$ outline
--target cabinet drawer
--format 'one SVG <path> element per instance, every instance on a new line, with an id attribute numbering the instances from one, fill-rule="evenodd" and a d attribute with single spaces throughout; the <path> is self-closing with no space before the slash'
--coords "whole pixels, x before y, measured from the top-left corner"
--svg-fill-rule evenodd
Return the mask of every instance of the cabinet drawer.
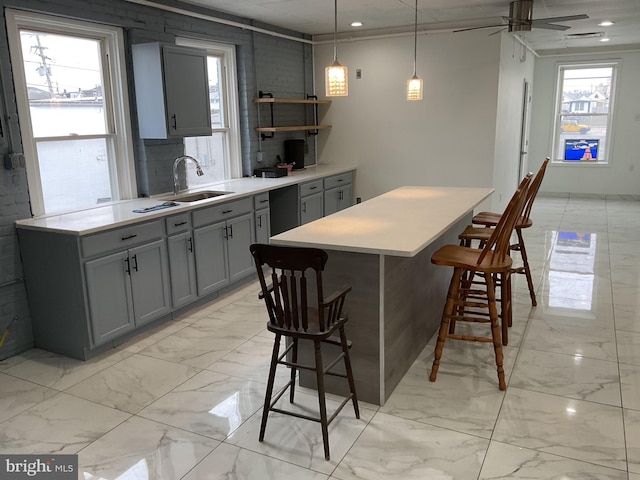
<path id="1" fill-rule="evenodd" d="M 189 230 L 191 226 L 191 218 L 190 213 L 187 212 L 179 214 L 170 216 L 165 219 L 166 225 L 167 234 L 172 235 L 177 233 L 181 233 Z"/>
<path id="2" fill-rule="evenodd" d="M 269 206 L 269 192 L 265 192 L 254 196 L 254 209 L 258 210 L 259 209 L 265 208 Z"/>
<path id="3" fill-rule="evenodd" d="M 132 246 L 161 238 L 164 234 L 163 224 L 159 221 L 149 223 L 137 224 L 84 237 L 81 240 L 83 257 L 88 257 L 116 250 L 128 248 Z"/>
<path id="4" fill-rule="evenodd" d="M 193 212 L 193 225 L 195 228 L 213 223 L 247 213 L 251 212 L 253 209 L 253 201 L 252 196 L 239 200 L 228 202 L 197 210 Z"/>
<path id="5" fill-rule="evenodd" d="M 300 196 L 302 197 L 310 195 L 322 191 L 322 180 L 317 180 L 313 181 L 300 184 Z"/>
<path id="6" fill-rule="evenodd" d="M 324 179 L 324 189 L 328 189 L 352 183 L 352 172 L 342 174 L 329 177 Z"/>

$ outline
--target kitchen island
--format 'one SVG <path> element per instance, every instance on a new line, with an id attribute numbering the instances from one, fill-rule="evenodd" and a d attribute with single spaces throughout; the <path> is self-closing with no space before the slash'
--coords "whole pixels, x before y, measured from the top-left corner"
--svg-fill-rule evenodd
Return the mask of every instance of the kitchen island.
<path id="1" fill-rule="evenodd" d="M 329 259 L 324 274 L 325 292 L 329 293 L 345 284 L 352 287 L 345 307 L 348 312 L 347 335 L 352 342 L 351 356 L 358 397 L 363 401 L 383 405 L 438 327 L 451 273 L 448 269 L 434 267 L 430 261 L 431 255 L 444 244 L 458 243 L 458 235 L 471 220 L 473 209 L 494 191 L 489 188 L 401 187 L 350 208 L 272 237 L 271 244 L 322 248 L 329 252 Z M 327 391 L 342 394 L 346 393 L 343 379 L 325 378 Z M 303 386 L 314 386 L 314 379 L 304 371 L 300 381 Z M 304 351 L 300 357 L 313 361 L 309 351 Z"/>

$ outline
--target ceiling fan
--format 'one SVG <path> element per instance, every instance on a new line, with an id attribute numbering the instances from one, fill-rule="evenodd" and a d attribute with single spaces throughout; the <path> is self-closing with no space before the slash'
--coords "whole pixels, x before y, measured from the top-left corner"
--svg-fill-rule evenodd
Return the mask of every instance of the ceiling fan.
<path id="1" fill-rule="evenodd" d="M 510 32 L 531 31 L 532 28 L 537 28 L 562 31 L 569 29 L 569 26 L 559 24 L 556 22 L 564 22 L 576 20 L 589 19 L 588 15 L 584 14 L 533 19 L 533 0 L 515 0 L 510 2 L 509 15 L 501 17 L 507 22 L 506 28 Z M 505 27 L 504 23 L 497 25 L 491 25 L 454 30 L 458 32 L 486 28 Z"/>

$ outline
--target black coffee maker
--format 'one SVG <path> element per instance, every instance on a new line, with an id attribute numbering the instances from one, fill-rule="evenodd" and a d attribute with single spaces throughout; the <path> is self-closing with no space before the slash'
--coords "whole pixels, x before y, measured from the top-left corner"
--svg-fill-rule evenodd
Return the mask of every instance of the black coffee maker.
<path id="1" fill-rule="evenodd" d="M 284 150 L 285 162 L 288 164 L 293 164 L 293 170 L 302 169 L 305 167 L 304 156 L 305 144 L 305 140 L 299 139 L 293 139 L 289 140 L 284 140 Z"/>

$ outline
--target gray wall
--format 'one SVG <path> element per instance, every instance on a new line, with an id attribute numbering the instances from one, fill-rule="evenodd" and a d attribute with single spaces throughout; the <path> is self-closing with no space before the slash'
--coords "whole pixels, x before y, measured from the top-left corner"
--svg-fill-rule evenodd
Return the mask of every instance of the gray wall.
<path id="1" fill-rule="evenodd" d="M 0 6 L 58 15 L 120 26 L 125 30 L 130 99 L 134 138 L 138 137 L 130 49 L 131 44 L 156 41 L 173 43 L 176 36 L 191 37 L 236 45 L 241 132 L 243 175 L 250 175 L 256 165 L 256 152 L 261 149 L 264 160 L 260 166 L 269 166 L 276 163 L 276 155 L 283 155 L 283 140 L 290 138 L 305 138 L 305 133 L 279 134 L 273 139 L 260 141 L 255 129 L 258 123 L 258 111 L 252 100 L 259 90 L 271 92 L 276 96 L 302 99 L 306 93 L 313 93 L 312 50 L 309 44 L 277 37 L 117 0 L 57 0 L 53 1 L 31 0 L 0 0 Z M 15 220 L 31 217 L 25 171 L 10 171 L 0 168 L 0 294 L 0 338 L 11 320 L 18 317 L 0 351 L 0 360 L 33 346 L 27 299 L 14 224 Z M 170 173 L 172 160 L 183 151 L 182 140 L 138 140 L 134 143 L 135 161 L 139 195 L 149 195 L 171 191 L 172 186 Z M 0 154 L 22 151 L 21 140 L 6 33 L 4 15 L 0 24 L 0 82 L 3 138 L 0 142 Z M 302 35 L 177 2 L 168 1 L 163 3 L 200 13 L 265 28 L 298 38 Z M 283 106 L 276 111 L 276 124 L 305 123 L 306 112 L 301 108 Z M 315 162 L 315 142 L 311 138 L 305 160 L 308 165 Z M 262 109 L 261 124 L 269 121 L 267 109 Z"/>

